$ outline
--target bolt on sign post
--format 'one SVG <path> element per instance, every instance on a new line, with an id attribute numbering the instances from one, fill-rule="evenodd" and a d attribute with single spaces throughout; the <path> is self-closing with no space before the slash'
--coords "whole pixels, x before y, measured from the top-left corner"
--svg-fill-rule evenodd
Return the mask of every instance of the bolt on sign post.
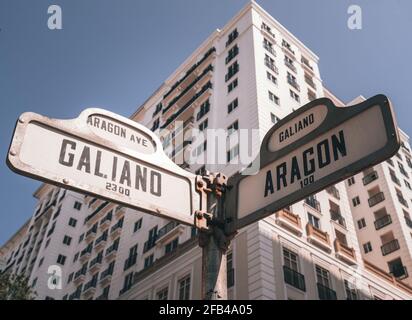
<path id="1" fill-rule="evenodd" d="M 336 107 L 329 98 L 317 99 L 307 104 L 278 122 L 264 137 L 259 155 L 250 167 L 261 168 L 253 175 L 244 175 L 240 172 L 229 178 L 226 196 L 226 217 L 229 222 L 226 226 L 226 232 L 229 233 L 271 215 L 277 211 L 288 206 L 351 176 L 392 156 L 397 152 L 400 146 L 399 134 L 391 104 L 385 95 L 377 95 L 365 101 L 351 107 Z"/>
<path id="2" fill-rule="evenodd" d="M 180 168 L 169 159 L 164 152 L 159 138 L 145 127 L 129 119 L 102 109 L 92 108 L 83 111 L 77 119 L 69 120 L 52 119 L 30 112 L 22 114 L 17 122 L 7 158 L 7 164 L 13 171 L 32 178 L 118 203 L 122 205 L 164 218 L 173 219 L 188 225 L 194 225 L 194 212 L 199 209 L 200 196 L 195 189 L 196 175 Z"/>

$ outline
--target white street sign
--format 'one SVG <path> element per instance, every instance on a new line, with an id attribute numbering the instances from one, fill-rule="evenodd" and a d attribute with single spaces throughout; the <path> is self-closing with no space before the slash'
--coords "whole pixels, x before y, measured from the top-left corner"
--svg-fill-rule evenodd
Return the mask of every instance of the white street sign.
<path id="1" fill-rule="evenodd" d="M 230 222 L 227 230 L 231 232 L 272 214 L 277 211 L 344 179 L 351 176 L 368 167 L 383 161 L 396 153 L 400 146 L 398 131 L 392 109 L 387 97 L 380 94 L 357 105 L 349 107 L 336 107 L 331 100 L 324 98 L 313 101 L 288 116 L 273 127 L 263 139 L 260 153 L 254 165 L 260 169 L 255 175 L 243 176 L 241 172 L 229 178 L 226 206 L 226 212 Z"/>
<path id="2" fill-rule="evenodd" d="M 171 219 L 190 225 L 194 224 L 194 213 L 200 207 L 200 197 L 195 188 L 195 175 L 180 168 L 167 157 L 157 136 L 143 126 L 131 120 L 105 110 L 93 108 L 84 110 L 76 120 L 60 120 L 52 119 L 33 113 L 23 113 L 17 122 L 7 159 L 7 164 L 13 171 L 49 183 L 92 195 L 152 214 Z"/>

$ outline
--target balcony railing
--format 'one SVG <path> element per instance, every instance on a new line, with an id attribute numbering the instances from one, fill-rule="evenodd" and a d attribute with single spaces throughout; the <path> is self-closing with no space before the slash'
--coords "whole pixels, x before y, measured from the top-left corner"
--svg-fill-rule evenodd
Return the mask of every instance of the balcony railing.
<path id="1" fill-rule="evenodd" d="M 345 218 L 341 215 L 340 210 L 335 210 L 331 209 L 330 211 L 331 217 L 332 220 L 336 222 L 343 227 L 346 228 L 346 223 Z"/>
<path id="2" fill-rule="evenodd" d="M 277 221 L 277 223 L 281 224 L 290 229 L 294 229 L 291 231 L 294 231 L 300 235 L 301 235 L 302 231 L 301 219 L 300 219 L 299 215 L 293 213 L 286 209 L 282 209 L 284 210 L 277 211 L 275 214 Z"/>
<path id="3" fill-rule="evenodd" d="M 148 239 L 144 244 L 143 253 L 147 252 L 148 251 L 154 247 L 156 243 L 156 238 L 150 238 L 152 239 Z"/>
<path id="4" fill-rule="evenodd" d="M 306 227 L 307 234 L 309 238 L 311 238 L 315 240 L 323 246 L 330 247 L 330 239 L 328 233 L 317 228 L 312 225 L 313 224 L 308 223 Z"/>
<path id="5" fill-rule="evenodd" d="M 336 292 L 330 288 L 323 285 L 319 283 L 317 283 L 318 293 L 319 299 L 322 300 L 337 300 Z"/>
<path id="6" fill-rule="evenodd" d="M 232 268 L 227 270 L 227 287 L 229 288 L 234 286 L 235 278 L 234 268 Z"/>
<path id="7" fill-rule="evenodd" d="M 395 174 L 391 173 L 391 175 L 390 173 L 392 181 L 398 185 L 399 186 L 401 186 L 400 180 L 397 178 Z"/>
<path id="8" fill-rule="evenodd" d="M 291 63 L 286 60 L 285 61 L 285 65 L 294 72 L 296 73 L 297 72 L 297 68 Z"/>
<path id="9" fill-rule="evenodd" d="M 399 243 L 397 239 L 394 239 L 382 245 L 381 248 L 382 253 L 384 256 L 389 254 L 395 251 L 400 249 L 400 247 Z"/>
<path id="10" fill-rule="evenodd" d="M 203 93 L 212 88 L 212 84 L 210 81 L 204 85 L 199 92 L 194 95 L 189 101 L 176 112 L 168 118 L 164 124 L 160 127 L 163 129 L 165 128 L 190 106 L 196 99 L 200 97 Z"/>
<path id="11" fill-rule="evenodd" d="M 305 280 L 305 279 L 304 275 L 286 266 L 283 266 L 284 278 L 285 283 L 286 283 L 300 290 L 305 291 L 306 291 Z"/>
<path id="12" fill-rule="evenodd" d="M 366 185 L 377 179 L 378 179 L 378 173 L 376 171 L 372 171 L 372 172 L 363 177 L 363 184 Z"/>
<path id="13" fill-rule="evenodd" d="M 326 190 L 329 194 L 333 196 L 337 199 L 339 200 L 340 198 L 340 194 L 338 189 L 334 186 L 331 186 L 326 189 Z"/>
<path id="14" fill-rule="evenodd" d="M 124 266 L 124 271 L 128 269 L 135 264 L 137 260 L 137 255 L 138 257 L 137 252 L 136 254 L 129 256 L 126 260 Z"/>
<path id="15" fill-rule="evenodd" d="M 334 244 L 335 250 L 338 254 L 340 258 L 348 262 L 352 263 L 356 261 L 356 256 L 354 248 L 350 247 L 346 244 L 342 242 L 337 239 L 335 239 Z"/>
<path id="16" fill-rule="evenodd" d="M 305 203 L 307 204 L 316 210 L 320 212 L 321 210 L 320 204 L 318 200 L 313 197 L 309 197 L 305 199 Z"/>
<path id="17" fill-rule="evenodd" d="M 405 216 L 404 219 L 405 217 L 405 221 L 408 226 L 408 227 L 412 228 L 412 221 L 409 217 Z"/>
<path id="18" fill-rule="evenodd" d="M 403 197 L 402 195 L 398 194 L 397 193 L 398 200 L 401 204 L 408 208 L 409 207 L 407 202 Z"/>
<path id="19" fill-rule="evenodd" d="M 171 231 L 177 226 L 180 224 L 174 221 L 172 221 L 170 222 L 160 229 L 158 230 L 157 235 L 157 239 L 161 238 L 162 237 Z"/>
<path id="20" fill-rule="evenodd" d="M 278 69 L 275 65 L 275 64 L 270 62 L 266 60 L 265 61 L 265 66 L 269 68 L 271 70 L 276 74 L 278 75 L 279 73 Z"/>
<path id="21" fill-rule="evenodd" d="M 297 82 L 288 78 L 288 80 L 287 80 L 290 85 L 294 87 L 297 91 L 300 91 L 300 87 Z"/>
<path id="22" fill-rule="evenodd" d="M 392 223 L 392 221 L 391 216 L 387 214 L 387 215 L 382 216 L 381 218 L 377 219 L 374 221 L 375 229 L 378 230 Z"/>
<path id="23" fill-rule="evenodd" d="M 379 192 L 375 194 L 368 199 L 369 206 L 372 207 L 381 202 L 385 200 L 384 194 L 383 192 Z"/>

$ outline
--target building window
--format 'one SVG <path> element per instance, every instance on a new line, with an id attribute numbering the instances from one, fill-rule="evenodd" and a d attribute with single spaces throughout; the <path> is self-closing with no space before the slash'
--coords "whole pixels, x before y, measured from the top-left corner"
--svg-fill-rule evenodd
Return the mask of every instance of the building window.
<path id="1" fill-rule="evenodd" d="M 274 74 L 278 74 L 278 70 L 276 66 L 275 65 L 275 61 L 271 57 L 266 54 L 265 53 L 264 63 L 266 67 L 267 67 L 274 72 L 276 73 Z"/>
<path id="2" fill-rule="evenodd" d="M 225 76 L 225 80 L 226 82 L 230 79 L 236 74 L 238 73 L 239 69 L 239 65 L 237 61 L 236 60 L 233 64 L 228 67 L 228 71 L 226 75 Z"/>
<path id="3" fill-rule="evenodd" d="M 278 105 L 280 104 L 280 101 L 278 97 L 270 91 L 268 91 L 269 100 L 273 102 Z"/>
<path id="4" fill-rule="evenodd" d="M 315 100 L 317 97 L 316 98 L 316 93 L 311 90 L 308 89 L 308 100 L 311 101 Z"/>
<path id="5" fill-rule="evenodd" d="M 63 244 L 64 244 L 68 246 L 70 246 L 72 239 L 72 238 L 66 235 L 65 235 L 63 239 Z"/>
<path id="6" fill-rule="evenodd" d="M 42 265 L 44 261 L 44 257 L 42 257 L 39 262 L 38 267 L 42 267 L 40 266 Z"/>
<path id="7" fill-rule="evenodd" d="M 354 184 L 355 184 L 355 179 L 353 176 L 346 181 L 348 181 L 348 185 L 350 186 Z"/>
<path id="8" fill-rule="evenodd" d="M 201 132 L 205 130 L 206 128 L 207 130 L 208 124 L 208 119 L 206 119 L 201 123 L 199 125 L 199 131 L 201 131 Z"/>
<path id="9" fill-rule="evenodd" d="M 357 196 L 352 199 L 352 203 L 354 207 L 358 206 L 360 204 L 360 200 L 359 196 Z"/>
<path id="10" fill-rule="evenodd" d="M 198 148 L 194 149 L 192 153 L 194 157 L 201 155 L 203 152 L 207 150 L 207 141 L 204 141 L 203 143 L 196 147 Z"/>
<path id="11" fill-rule="evenodd" d="M 69 274 L 67 283 L 69 284 L 72 280 L 74 275 L 73 271 L 72 273 Z"/>
<path id="12" fill-rule="evenodd" d="M 290 90 L 290 97 L 295 100 L 295 101 L 300 102 L 300 98 L 298 94 L 297 94 L 292 90 Z"/>
<path id="13" fill-rule="evenodd" d="M 276 53 L 273 48 L 273 44 L 268 40 L 265 38 L 264 37 L 263 46 L 264 48 L 273 55 L 276 56 Z"/>
<path id="14" fill-rule="evenodd" d="M 227 133 L 229 137 L 232 133 L 233 133 L 238 130 L 239 126 L 238 128 L 238 121 L 236 120 L 235 122 L 230 125 L 227 129 Z"/>
<path id="15" fill-rule="evenodd" d="M 31 287 L 34 288 L 37 283 L 38 278 L 37 277 L 33 280 L 32 285 Z"/>
<path id="16" fill-rule="evenodd" d="M 155 110 L 152 116 L 153 119 L 162 109 L 162 103 L 158 103 L 156 106 Z"/>
<path id="17" fill-rule="evenodd" d="M 309 213 L 308 214 L 308 222 L 313 226 L 318 229 L 320 229 L 320 219 L 317 217 Z"/>
<path id="18" fill-rule="evenodd" d="M 234 286 L 235 281 L 235 277 L 233 263 L 233 254 L 232 252 L 228 252 L 227 255 L 227 287 L 229 288 Z"/>
<path id="19" fill-rule="evenodd" d="M 347 299 L 348 300 L 358 300 L 358 296 L 357 291 L 355 284 L 348 281 L 349 280 L 344 279 L 344 283 L 345 291 Z"/>
<path id="20" fill-rule="evenodd" d="M 366 222 L 364 218 L 361 219 L 357 221 L 358 227 L 358 229 L 362 229 L 362 228 L 366 227 Z"/>
<path id="21" fill-rule="evenodd" d="M 81 210 L 82 204 L 81 202 L 77 201 L 75 201 L 74 204 L 74 209 L 79 210 Z"/>
<path id="22" fill-rule="evenodd" d="M 229 82 L 228 89 L 228 93 L 229 93 L 235 89 L 238 85 L 238 80 L 237 78 L 235 79 L 230 83 Z"/>
<path id="23" fill-rule="evenodd" d="M 167 254 L 173 251 L 177 248 L 178 244 L 178 238 L 176 238 L 165 245 L 165 254 Z"/>
<path id="24" fill-rule="evenodd" d="M 271 117 L 271 121 L 274 125 L 275 124 L 279 121 L 280 121 L 280 118 L 275 115 L 276 114 L 270 113 Z"/>
<path id="25" fill-rule="evenodd" d="M 133 284 L 133 277 L 134 273 L 132 272 L 125 276 L 124 281 L 123 287 L 121 291 L 121 294 L 125 292 L 130 289 Z"/>
<path id="26" fill-rule="evenodd" d="M 297 90 L 300 91 L 300 88 L 298 84 L 295 76 L 288 72 L 287 73 L 287 82 L 293 87 Z"/>
<path id="27" fill-rule="evenodd" d="M 82 233 L 79 237 L 78 243 L 81 243 L 79 242 L 83 241 L 84 237 L 84 233 Z"/>
<path id="28" fill-rule="evenodd" d="M 234 109 L 238 107 L 238 98 L 235 99 L 230 103 L 229 104 L 227 107 L 228 111 L 228 113 L 231 113 Z"/>
<path id="29" fill-rule="evenodd" d="M 298 272 L 299 272 L 299 264 L 298 255 L 295 253 L 285 248 L 283 248 L 283 251 L 284 265 L 290 269 L 295 271 Z"/>
<path id="30" fill-rule="evenodd" d="M 225 60 L 226 65 L 227 64 L 239 53 L 239 49 L 237 45 L 238 44 L 234 45 L 228 52 L 228 55 Z"/>
<path id="31" fill-rule="evenodd" d="M 179 300 L 189 300 L 190 298 L 190 275 L 187 276 L 179 280 Z"/>
<path id="32" fill-rule="evenodd" d="M 140 228 L 141 230 L 142 224 L 142 218 L 139 219 L 139 220 L 135 222 L 133 230 L 133 232 L 137 232 Z"/>
<path id="33" fill-rule="evenodd" d="M 156 297 L 157 295 L 157 300 L 168 300 L 168 287 L 164 288 L 157 292 Z"/>
<path id="34" fill-rule="evenodd" d="M 153 264 L 154 260 L 154 255 L 153 254 L 149 255 L 149 256 L 145 258 L 144 263 L 144 268 L 148 268 L 149 267 Z"/>
<path id="35" fill-rule="evenodd" d="M 365 254 L 371 252 L 372 250 L 372 246 L 370 242 L 368 242 L 364 244 L 363 243 L 363 247 Z"/>
<path id="36" fill-rule="evenodd" d="M 57 259 L 57 263 L 63 265 L 64 265 L 66 260 L 66 256 L 59 254 Z"/>
<path id="37" fill-rule="evenodd" d="M 295 54 L 295 53 L 292 49 L 291 45 L 285 40 L 283 38 L 282 42 L 282 46 L 284 47 L 288 50 L 293 54 Z"/>
<path id="38" fill-rule="evenodd" d="M 74 255 L 73 262 L 73 263 L 77 261 L 79 257 L 79 253 L 77 253 Z"/>
<path id="39" fill-rule="evenodd" d="M 229 162 L 235 158 L 239 155 L 239 144 L 238 144 L 232 148 L 228 151 L 227 152 L 227 162 Z"/>
<path id="40" fill-rule="evenodd" d="M 208 98 L 205 102 L 203 102 L 199 109 L 199 113 L 198 111 L 196 118 L 196 121 L 198 121 L 205 115 L 209 112 L 210 108 L 210 102 Z"/>
<path id="41" fill-rule="evenodd" d="M 316 274 L 318 291 L 318 295 L 320 300 L 336 300 L 336 292 L 333 290 L 331 288 L 330 274 L 329 271 L 317 265 L 316 266 Z"/>
<path id="42" fill-rule="evenodd" d="M 406 180 L 404 180 L 405 186 L 410 190 L 412 190 L 410 183 Z"/>
<path id="43" fill-rule="evenodd" d="M 158 129 L 160 125 L 160 118 L 156 118 L 158 119 L 154 120 L 151 130 L 152 131 L 154 131 Z"/>
<path id="44" fill-rule="evenodd" d="M 228 35 L 228 39 L 226 43 L 226 47 L 230 45 L 238 36 L 239 35 L 237 30 L 236 28 Z"/>
<path id="45" fill-rule="evenodd" d="M 277 79 L 274 75 L 269 72 L 267 72 L 267 79 L 271 81 L 272 83 L 276 85 L 278 84 Z"/>
<path id="46" fill-rule="evenodd" d="M 76 227 L 77 221 L 76 219 L 72 218 L 70 218 L 69 221 L 69 226 L 74 227 Z"/>

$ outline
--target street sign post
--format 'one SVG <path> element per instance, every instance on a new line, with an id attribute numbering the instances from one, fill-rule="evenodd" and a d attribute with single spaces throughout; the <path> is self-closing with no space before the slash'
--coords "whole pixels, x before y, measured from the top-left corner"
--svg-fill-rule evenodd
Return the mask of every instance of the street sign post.
<path id="1" fill-rule="evenodd" d="M 226 232 L 231 233 L 247 225 L 262 219 L 281 209 L 305 198 L 390 157 L 396 153 L 400 146 L 398 130 L 391 105 L 387 97 L 383 95 L 377 95 L 359 104 L 348 107 L 336 107 L 330 99 L 325 98 L 317 99 L 302 107 L 277 123 L 264 137 L 259 155 L 251 167 L 260 168 L 254 175 L 244 175 L 240 172 L 229 178 L 225 202 L 226 210 L 226 218 L 229 222 L 226 226 Z"/>
<path id="2" fill-rule="evenodd" d="M 200 197 L 195 188 L 195 175 L 179 167 L 170 160 L 164 152 L 159 138 L 145 127 L 131 120 L 102 109 L 93 108 L 84 110 L 76 120 L 61 120 L 51 119 L 31 112 L 22 114 L 17 122 L 7 158 L 7 164 L 13 171 L 39 180 L 115 202 L 144 212 L 175 220 L 192 226 L 195 220 L 194 212 L 200 209 Z"/>

